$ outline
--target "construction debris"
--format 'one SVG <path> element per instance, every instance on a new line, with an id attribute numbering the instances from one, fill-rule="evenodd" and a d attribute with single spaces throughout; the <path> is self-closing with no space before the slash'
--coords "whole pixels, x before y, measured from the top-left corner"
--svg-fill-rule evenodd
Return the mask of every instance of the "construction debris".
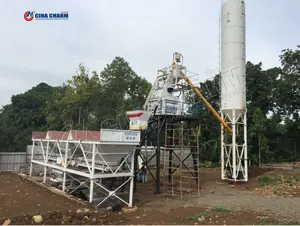
<path id="1" fill-rule="evenodd" d="M 123 207 L 122 210 L 123 213 L 131 213 L 137 211 L 138 208 L 135 206 L 131 208 L 129 207 Z"/>
<path id="2" fill-rule="evenodd" d="M 43 219 L 41 215 L 36 215 L 32 217 L 32 218 L 35 224 L 36 223 L 40 223 L 44 220 Z"/>
<path id="3" fill-rule="evenodd" d="M 8 219 L 4 221 L 3 226 L 6 225 L 8 225 L 12 222 L 10 221 L 12 220 Z"/>

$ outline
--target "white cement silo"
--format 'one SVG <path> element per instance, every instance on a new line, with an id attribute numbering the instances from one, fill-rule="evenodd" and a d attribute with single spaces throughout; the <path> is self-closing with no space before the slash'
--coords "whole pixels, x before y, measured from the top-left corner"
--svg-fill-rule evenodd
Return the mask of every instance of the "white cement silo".
<path id="1" fill-rule="evenodd" d="M 233 132 L 230 139 L 225 137 L 225 132 L 222 127 L 221 155 L 222 171 L 222 179 L 227 179 L 235 181 L 239 180 L 244 181 L 248 181 L 247 156 L 247 141 L 246 110 L 246 61 L 245 46 L 246 42 L 245 33 L 245 4 L 243 0 L 223 0 L 221 8 L 221 50 L 220 58 L 221 66 L 221 115 L 227 124 L 232 127 Z"/>

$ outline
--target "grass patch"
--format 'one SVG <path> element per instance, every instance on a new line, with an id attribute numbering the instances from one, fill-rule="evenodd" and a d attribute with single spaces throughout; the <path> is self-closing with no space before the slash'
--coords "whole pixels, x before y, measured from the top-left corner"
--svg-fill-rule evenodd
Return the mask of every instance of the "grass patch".
<path id="1" fill-rule="evenodd" d="M 297 183 L 300 179 L 300 176 L 298 175 L 294 175 L 293 178 Z"/>
<path id="2" fill-rule="evenodd" d="M 220 206 L 215 206 L 211 208 L 210 211 L 204 211 L 200 213 L 194 214 L 190 216 L 187 217 L 188 220 L 198 220 L 198 219 L 203 217 L 204 215 L 205 219 L 207 217 L 211 217 L 218 213 L 218 215 L 221 215 L 223 213 L 231 213 L 231 210 L 224 208 Z"/>
<path id="3" fill-rule="evenodd" d="M 271 176 L 266 175 L 261 177 L 260 176 L 259 181 L 260 185 L 262 186 L 275 185 L 276 183 L 276 182 L 275 178 Z"/>
<path id="4" fill-rule="evenodd" d="M 206 161 L 204 162 L 199 162 L 199 168 L 216 168 L 220 167 L 220 163 L 216 162 Z"/>
<path id="5" fill-rule="evenodd" d="M 280 187 L 276 187 L 273 191 L 274 194 L 276 195 L 280 195 L 281 193 L 280 194 L 281 188 Z"/>
<path id="6" fill-rule="evenodd" d="M 216 206 L 212 208 L 211 211 L 218 213 L 230 213 L 231 211 L 231 210 L 218 206 Z"/>
<path id="7" fill-rule="evenodd" d="M 286 183 L 290 185 L 288 186 L 293 186 L 293 178 L 290 178 L 286 180 Z"/>

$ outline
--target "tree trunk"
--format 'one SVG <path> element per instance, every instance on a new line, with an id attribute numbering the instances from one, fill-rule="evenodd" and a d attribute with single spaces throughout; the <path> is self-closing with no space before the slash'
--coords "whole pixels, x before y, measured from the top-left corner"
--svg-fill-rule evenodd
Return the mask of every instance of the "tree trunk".
<path id="1" fill-rule="evenodd" d="M 259 153 L 259 157 L 258 155 L 259 159 L 258 158 L 259 161 L 259 167 L 261 167 L 261 137 L 259 134 L 258 139 Z"/>
<path id="2" fill-rule="evenodd" d="M 294 161 L 297 162 L 298 161 L 297 156 L 297 147 L 296 143 L 297 143 L 296 137 L 294 137 L 294 153 L 295 157 Z"/>

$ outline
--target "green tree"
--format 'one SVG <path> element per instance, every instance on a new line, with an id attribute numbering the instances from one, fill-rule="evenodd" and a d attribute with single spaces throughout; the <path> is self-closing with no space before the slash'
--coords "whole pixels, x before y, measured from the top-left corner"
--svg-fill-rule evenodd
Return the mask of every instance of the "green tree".
<path id="1" fill-rule="evenodd" d="M 278 161 L 280 154 L 281 152 L 281 154 L 285 153 L 285 148 L 284 138 L 286 130 L 284 125 L 282 123 L 281 125 L 282 119 L 280 115 L 273 114 L 267 121 L 267 129 L 265 133 L 264 133 L 268 140 L 269 152 L 267 152 L 265 156 L 265 160 L 270 163 Z"/>
<path id="2" fill-rule="evenodd" d="M 201 124 L 201 131 L 199 139 L 200 159 L 202 161 L 207 161 L 218 162 L 220 157 L 220 123 L 211 112 L 207 107 L 200 99 L 198 95 L 193 92 L 186 97 L 186 102 L 191 105 L 189 112 L 191 114 L 198 117 Z M 200 92 L 204 95 L 208 102 L 218 111 L 220 107 L 219 90 L 219 75 L 217 75 L 211 80 L 207 80 L 199 84 L 200 88 Z"/>
<path id="3" fill-rule="evenodd" d="M 287 151 L 286 152 L 289 158 L 289 161 L 294 160 L 292 161 L 297 161 L 299 157 L 298 148 L 299 150 L 300 140 L 300 134 L 299 119 L 295 121 L 288 118 L 287 117 L 284 121 L 284 125 L 286 130 L 285 134 L 286 146 Z"/>
<path id="4" fill-rule="evenodd" d="M 280 55 L 281 62 L 282 68 L 282 72 L 280 78 L 280 83 L 278 84 L 278 88 L 276 93 L 277 107 L 281 113 L 287 116 L 292 116 L 295 121 L 299 118 L 300 106 L 300 46 L 297 46 L 297 49 L 294 50 L 290 49 L 286 49 L 282 50 L 282 55 Z"/>
<path id="5" fill-rule="evenodd" d="M 253 113 L 256 108 L 260 108 L 265 116 L 268 112 L 272 112 L 274 109 L 275 101 L 274 96 L 276 91 L 275 89 L 277 85 L 277 79 L 281 72 L 281 68 L 273 68 L 266 70 L 262 70 L 262 63 L 256 64 L 256 65 L 250 62 L 247 62 L 246 67 L 246 82 L 247 92 L 246 90 L 247 98 L 247 107 L 249 119 L 251 119 Z"/>
<path id="6" fill-rule="evenodd" d="M 102 98 L 98 98 L 97 109 L 97 116 L 101 122 L 108 119 L 116 120 L 120 127 L 125 128 L 128 126 L 128 120 L 126 115 L 126 111 L 136 108 L 142 109 L 145 102 L 148 94 L 151 88 L 151 84 L 145 79 L 139 76 L 133 71 L 128 62 L 127 62 L 121 57 L 115 57 L 111 64 L 107 65 L 104 69 L 100 74 L 102 88 Z"/>
<path id="7" fill-rule="evenodd" d="M 267 131 L 267 119 L 260 108 L 256 108 L 253 113 L 252 120 L 252 124 L 250 128 L 249 127 L 250 136 L 253 137 L 257 138 L 258 144 L 258 161 L 260 167 L 261 165 L 261 152 L 264 152 L 268 151 L 267 139 L 266 138 L 264 133 Z"/>
<path id="8" fill-rule="evenodd" d="M 56 92 L 48 102 L 44 110 L 46 112 L 48 129 L 55 129 L 59 130 L 64 128 L 83 129 L 98 130 L 101 126 L 109 124 L 110 128 L 112 124 L 122 128 L 128 125 L 128 120 L 125 111 L 134 109 L 134 105 L 142 106 L 146 99 L 148 92 L 151 87 L 147 80 L 138 76 L 124 59 L 120 57 L 116 57 L 99 75 L 94 71 L 90 77 L 88 70 L 80 63 L 78 73 Z"/>
<path id="9" fill-rule="evenodd" d="M 44 131 L 46 128 L 46 117 L 41 109 L 45 103 L 57 89 L 57 87 L 52 87 L 44 83 L 40 83 L 40 84 L 25 92 L 25 93 L 12 96 L 11 103 L 3 107 L 0 114 L 0 130 L 1 134 L 0 139 L 1 147 L 1 151 L 14 151 L 12 152 L 22 151 L 20 152 L 26 151 L 26 145 L 31 144 L 31 131 L 37 130 Z"/>
<path id="10" fill-rule="evenodd" d="M 68 80 L 66 85 L 64 85 L 58 90 L 54 94 L 50 100 L 48 101 L 44 111 L 47 117 L 47 129 L 62 129 L 66 127 L 74 129 L 92 129 L 94 123 L 89 123 L 89 117 L 94 114 L 94 104 L 100 94 L 101 86 L 99 78 L 96 72 L 92 72 L 92 76 L 89 76 L 89 71 L 80 63 L 78 70 L 72 79 Z"/>

